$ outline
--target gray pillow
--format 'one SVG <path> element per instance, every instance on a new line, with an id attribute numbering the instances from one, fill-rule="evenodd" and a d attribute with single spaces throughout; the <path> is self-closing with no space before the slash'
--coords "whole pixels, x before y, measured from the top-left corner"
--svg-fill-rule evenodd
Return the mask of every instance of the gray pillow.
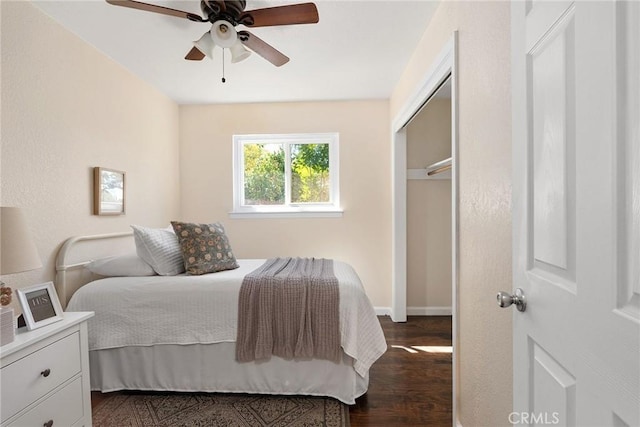
<path id="1" fill-rule="evenodd" d="M 219 223 L 207 224 L 189 223 L 173 221 L 171 223 L 181 246 L 183 259 L 187 274 L 192 275 L 198 275 L 234 269 L 239 267 L 230 245 L 223 226 Z"/>

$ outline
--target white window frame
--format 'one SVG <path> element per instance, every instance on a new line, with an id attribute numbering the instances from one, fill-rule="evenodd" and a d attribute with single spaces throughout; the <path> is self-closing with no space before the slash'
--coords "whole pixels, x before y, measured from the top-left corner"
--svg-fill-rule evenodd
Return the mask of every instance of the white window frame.
<path id="1" fill-rule="evenodd" d="M 340 217 L 344 213 L 340 205 L 339 182 L 339 133 L 303 133 L 301 134 L 265 134 L 233 135 L 233 211 L 229 213 L 231 218 L 247 218 L 264 217 L 268 218 L 301 217 Z M 243 148 L 245 144 L 254 144 L 259 142 L 273 144 L 283 144 L 285 148 L 285 205 L 244 205 L 244 152 Z M 290 145 L 301 143 L 329 143 L 330 202 L 324 203 L 307 203 L 299 204 L 291 203 L 291 174 Z"/>

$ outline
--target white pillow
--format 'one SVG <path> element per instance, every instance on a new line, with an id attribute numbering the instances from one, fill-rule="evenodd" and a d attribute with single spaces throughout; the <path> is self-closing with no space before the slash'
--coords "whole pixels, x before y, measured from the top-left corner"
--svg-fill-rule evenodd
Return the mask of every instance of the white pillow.
<path id="1" fill-rule="evenodd" d="M 168 276 L 180 274 L 185 271 L 184 262 L 180 246 L 177 238 L 172 229 L 156 229 L 134 225 L 131 226 L 134 232 L 134 239 L 138 256 L 148 263 L 158 275 Z"/>
<path id="2" fill-rule="evenodd" d="M 135 253 L 119 256 L 114 256 L 95 260 L 86 265 L 86 268 L 92 272 L 98 275 L 115 277 L 124 276 L 151 276 L 156 274 L 152 267 Z"/>

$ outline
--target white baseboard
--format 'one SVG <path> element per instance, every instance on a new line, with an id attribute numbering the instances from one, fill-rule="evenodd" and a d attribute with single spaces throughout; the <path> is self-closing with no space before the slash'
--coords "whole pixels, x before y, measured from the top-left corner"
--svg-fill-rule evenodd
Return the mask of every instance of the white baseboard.
<path id="1" fill-rule="evenodd" d="M 448 316 L 452 315 L 452 307 L 407 307 L 407 315 L 418 316 Z"/>
<path id="2" fill-rule="evenodd" d="M 407 315 L 420 316 L 448 316 L 452 315 L 452 307 L 407 307 Z M 391 316 L 391 307 L 374 307 L 376 315 L 381 316 Z"/>
<path id="3" fill-rule="evenodd" d="M 375 312 L 377 316 L 391 316 L 391 308 L 389 307 L 374 307 Z"/>

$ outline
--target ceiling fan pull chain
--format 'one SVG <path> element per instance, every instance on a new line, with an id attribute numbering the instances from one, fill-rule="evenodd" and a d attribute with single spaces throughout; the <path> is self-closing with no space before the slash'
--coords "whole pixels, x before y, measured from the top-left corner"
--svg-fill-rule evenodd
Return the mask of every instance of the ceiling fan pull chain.
<path id="1" fill-rule="evenodd" d="M 225 76 L 224 78 L 225 73 L 224 60 L 224 53 L 225 49 L 223 47 L 222 52 L 222 83 L 225 83 L 226 81 Z"/>

